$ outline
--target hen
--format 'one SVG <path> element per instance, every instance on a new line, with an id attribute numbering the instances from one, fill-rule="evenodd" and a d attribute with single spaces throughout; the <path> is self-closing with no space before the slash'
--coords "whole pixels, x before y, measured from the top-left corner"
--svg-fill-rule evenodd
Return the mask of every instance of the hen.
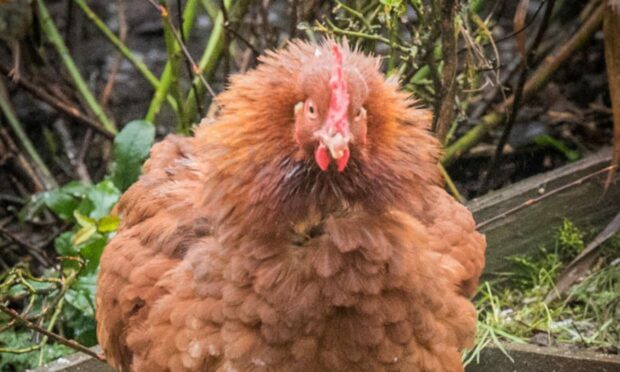
<path id="1" fill-rule="evenodd" d="M 438 166 L 439 144 L 428 131 L 432 116 L 379 73 L 379 60 L 329 40 L 321 45 L 293 41 L 284 50 L 268 53 L 254 71 L 233 77 L 229 88 L 217 98 L 221 111 L 214 124 L 198 126 L 193 138 L 171 136 L 154 147 L 140 180 L 123 195 L 118 208 L 123 224 L 102 255 L 97 297 L 98 338 L 109 362 L 119 371 L 461 371 L 460 350 L 472 345 L 477 314 L 468 299 L 474 292 L 484 261 L 485 239 L 476 229 L 470 212 L 444 192 Z"/>

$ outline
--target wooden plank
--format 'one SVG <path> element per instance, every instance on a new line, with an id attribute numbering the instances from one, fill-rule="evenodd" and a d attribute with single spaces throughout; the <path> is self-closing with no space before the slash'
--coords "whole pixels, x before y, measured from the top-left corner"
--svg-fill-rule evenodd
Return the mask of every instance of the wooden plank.
<path id="1" fill-rule="evenodd" d="M 615 181 L 604 195 L 604 181 L 608 173 L 604 172 L 509 215 L 487 224 L 485 222 L 529 200 L 571 183 L 609 166 L 611 159 L 611 149 L 606 149 L 594 155 L 544 174 L 532 177 L 505 188 L 471 201 L 468 205 L 478 223 L 483 225 L 480 230 L 486 234 L 488 246 L 486 257 L 485 275 L 506 271 L 510 263 L 505 258 L 513 255 L 532 253 L 544 246 L 553 246 L 556 234 L 564 218 L 568 218 L 580 228 L 596 227 L 600 231 L 620 210 L 620 171 L 616 176 Z"/>
<path id="2" fill-rule="evenodd" d="M 543 347 L 526 344 L 512 344 L 508 343 L 503 345 L 506 351 L 512 359 L 508 358 L 500 349 L 494 346 L 489 346 L 481 352 L 479 365 L 474 361 L 467 366 L 466 372 L 562 372 L 566 371 L 575 372 L 615 372 L 620 371 L 620 356 L 579 350 L 563 349 L 552 347 Z"/>

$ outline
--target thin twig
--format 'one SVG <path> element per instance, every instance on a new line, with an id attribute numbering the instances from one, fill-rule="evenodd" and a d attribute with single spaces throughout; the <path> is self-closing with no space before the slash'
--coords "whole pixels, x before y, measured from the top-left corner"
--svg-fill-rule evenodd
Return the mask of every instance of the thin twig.
<path id="1" fill-rule="evenodd" d="M 63 143 L 65 152 L 68 158 L 70 163 L 74 168 L 77 174 L 79 179 L 83 182 L 87 184 L 91 184 L 92 180 L 87 168 L 85 164 L 81 162 L 78 156 L 78 152 L 72 138 L 70 133 L 63 119 L 57 119 L 53 124 Z"/>
<path id="2" fill-rule="evenodd" d="M 100 97 L 100 102 L 103 107 L 106 107 L 115 85 L 117 76 L 122 63 L 123 57 L 122 52 L 117 52 L 115 59 L 106 83 Z M 122 44 L 125 44 L 127 35 L 127 24 L 125 10 L 125 4 L 124 0 L 117 0 L 116 3 L 119 27 L 119 39 Z"/>
<path id="3" fill-rule="evenodd" d="M 210 35 L 205 49 L 198 64 L 203 79 L 212 75 L 219 62 L 225 47 L 224 38 L 225 29 L 223 25 L 223 15 L 220 9 L 220 11 L 213 21 L 213 28 Z M 235 22 L 243 17 L 248 8 L 250 0 L 240 0 L 231 5 L 232 1 L 225 0 L 225 4 L 229 7 L 228 12 L 231 21 Z M 185 100 L 185 104 L 189 117 L 195 116 L 196 110 L 193 97 L 194 93 L 192 90 L 189 95 Z M 198 85 L 198 92 L 201 97 L 204 93 L 204 85 Z M 213 101 L 216 105 L 218 101 Z M 193 79 L 197 80 L 198 78 Z"/>
<path id="4" fill-rule="evenodd" d="M 84 136 L 78 152 L 77 159 L 80 162 L 84 162 L 84 160 L 89 149 L 92 139 L 93 135 L 93 131 L 91 129 L 87 129 L 87 130 Z"/>
<path id="5" fill-rule="evenodd" d="M 103 128 L 94 120 L 81 113 L 79 109 L 71 106 L 66 102 L 49 94 L 35 84 L 30 81 L 25 77 L 21 76 L 17 84 L 31 94 L 60 112 L 72 120 L 87 126 L 103 136 L 105 139 L 113 139 L 115 134 Z M 9 69 L 0 64 L 0 71 L 4 75 L 8 77 Z"/>
<path id="6" fill-rule="evenodd" d="M 165 21 L 168 25 L 172 34 L 175 38 L 182 51 L 184 56 L 191 67 L 191 71 L 195 76 L 199 78 L 212 96 L 215 97 L 216 94 L 210 85 L 204 78 L 202 75 L 201 70 L 199 66 L 195 61 L 191 55 L 182 37 L 172 23 L 169 16 L 169 10 L 163 4 L 158 6 L 157 7 Z M 150 4 L 156 5 L 153 0 L 148 0 Z"/>
<path id="7" fill-rule="evenodd" d="M 9 101 L 8 95 L 4 83 L 0 80 L 0 109 L 6 118 L 10 126 L 14 133 L 18 138 L 22 146 L 36 166 L 46 189 L 51 189 L 58 186 L 57 182 L 35 147 L 29 138 L 26 132 L 18 119 Z"/>
<path id="8" fill-rule="evenodd" d="M 19 149 L 9 134 L 7 129 L 3 126 L 4 122 L 0 121 L 0 143 L 2 146 L 3 153 L 2 157 L 3 161 L 14 158 L 18 174 L 22 176 L 26 175 L 32 183 L 32 185 L 36 191 L 41 191 L 45 189 L 45 187 L 42 182 L 39 175 L 38 176 L 30 163 Z M 30 195 L 20 184 L 14 177 L 9 177 L 9 179 L 14 185 L 14 189 L 23 196 L 28 196 Z"/>
<path id="9" fill-rule="evenodd" d="M 440 171 L 442 174 L 446 183 L 446 185 L 453 196 L 461 203 L 465 203 L 466 201 L 465 199 L 459 191 L 446 169 L 440 163 L 439 167 Z"/>
<path id="10" fill-rule="evenodd" d="M 186 34 L 183 27 L 184 23 L 182 5 L 182 0 L 177 0 L 177 6 L 178 26 L 181 42 L 184 46 L 186 43 Z M 195 100 L 198 112 L 200 117 L 204 117 L 205 113 L 201 103 L 197 95 L 195 95 Z M 186 57 L 185 64 L 188 76 L 191 78 L 193 74 L 193 70 L 192 65 Z M 192 83 L 191 88 L 197 94 L 196 88 L 197 90 L 196 85 Z"/>
<path id="11" fill-rule="evenodd" d="M 488 189 L 490 181 L 495 172 L 501 163 L 503 151 L 510 135 L 518 113 L 523 95 L 524 87 L 527 79 L 529 67 L 529 61 L 536 53 L 539 45 L 548 27 L 554 6 L 555 0 L 548 0 L 542 22 L 538 30 L 534 40 L 527 53 L 522 56 L 521 64 L 522 68 L 513 98 L 512 109 L 506 121 L 503 132 L 497 145 L 493 159 L 480 188 L 480 194 L 485 193 Z"/>
<path id="12" fill-rule="evenodd" d="M 0 234 L 4 236 L 18 245 L 27 250 L 30 255 L 31 255 L 45 267 L 51 267 L 52 263 L 45 257 L 45 253 L 43 252 L 37 247 L 25 241 L 5 228 L 0 226 Z"/>
<path id="13" fill-rule="evenodd" d="M 31 322 L 24 318 L 14 310 L 9 308 L 2 304 L 0 304 L 0 311 L 6 314 L 13 319 L 27 327 L 52 339 L 59 343 L 88 355 L 102 362 L 105 362 L 105 358 L 77 342 L 56 334 Z"/>
<path id="14" fill-rule="evenodd" d="M 125 45 L 123 41 L 116 36 L 106 25 L 92 10 L 86 3 L 84 0 L 74 0 L 85 14 L 119 52 L 121 52 L 126 59 L 132 64 L 155 89 L 158 89 L 160 82 L 154 74 L 150 70 L 146 64 L 135 56 L 133 52 Z M 167 101 L 176 112 L 176 103 L 172 97 L 166 96 Z"/>
<path id="15" fill-rule="evenodd" d="M 235 30 L 231 26 L 231 22 L 229 18 L 227 8 L 226 10 L 226 5 L 224 0 L 220 0 L 220 9 L 223 16 L 223 25 L 226 31 L 241 41 L 251 50 L 255 57 L 261 54 L 256 47 L 240 34 Z M 231 41 L 226 40 L 225 44 L 227 44 Z"/>

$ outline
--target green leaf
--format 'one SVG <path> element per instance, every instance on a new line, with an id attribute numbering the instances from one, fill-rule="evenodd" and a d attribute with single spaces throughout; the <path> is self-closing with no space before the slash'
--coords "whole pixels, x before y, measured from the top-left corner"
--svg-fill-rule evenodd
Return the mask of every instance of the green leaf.
<path id="1" fill-rule="evenodd" d="M 113 167 L 112 178 L 113 182 L 120 190 L 124 191 L 137 180 L 141 170 L 141 165 L 147 157 L 150 149 L 154 141 L 155 133 L 154 125 L 144 120 L 136 120 L 127 124 L 119 134 L 115 137 L 114 144 L 114 158 L 115 162 Z"/>
<path id="2" fill-rule="evenodd" d="M 87 260 L 85 269 L 85 273 L 91 273 L 95 272 L 99 265 L 100 258 L 103 251 L 107 242 L 107 238 L 105 236 L 98 234 L 93 234 L 89 240 L 79 247 L 81 255 Z"/>
<path id="3" fill-rule="evenodd" d="M 100 219 L 98 223 L 98 231 L 104 233 L 109 232 L 116 231 L 120 222 L 120 218 L 118 216 L 114 215 L 109 215 Z"/>
<path id="4" fill-rule="evenodd" d="M 52 210 L 57 216 L 64 220 L 71 220 L 74 211 L 80 203 L 79 199 L 76 198 L 71 195 L 66 193 L 61 189 L 57 189 L 43 193 L 43 200 L 46 206 Z"/>
<path id="5" fill-rule="evenodd" d="M 61 234 L 55 239 L 54 243 L 55 249 L 58 254 L 62 256 L 73 256 L 79 254 L 72 242 L 73 237 L 74 233 L 70 231 Z"/>
<path id="6" fill-rule="evenodd" d="M 96 221 L 93 219 L 80 213 L 78 210 L 74 210 L 73 214 L 75 219 L 79 226 L 84 227 L 96 226 Z"/>
<path id="7" fill-rule="evenodd" d="M 88 316 L 94 316 L 95 312 L 95 302 L 96 288 L 98 272 L 93 272 L 80 275 L 71 287 L 67 294 L 66 300 L 74 307 L 79 310 L 84 314 Z"/>
<path id="8" fill-rule="evenodd" d="M 70 306 L 66 306 L 63 312 L 63 318 L 66 319 L 66 324 L 70 333 L 70 337 L 87 346 L 92 346 L 96 344 L 96 335 L 95 331 L 96 327 L 95 318 L 95 301 L 97 274 L 96 270 L 90 273 L 80 275 L 67 292 L 65 299 Z"/>
<path id="9" fill-rule="evenodd" d="M 95 186 L 89 189 L 87 193 L 88 200 L 92 202 L 94 208 L 89 215 L 92 219 L 98 220 L 108 215 L 115 204 L 117 203 L 120 196 L 120 192 L 110 180 L 104 180 Z"/>
<path id="10" fill-rule="evenodd" d="M 72 181 L 62 186 L 61 190 L 65 193 L 69 194 L 77 198 L 83 198 L 86 194 L 87 190 L 89 189 L 90 185 L 87 185 L 78 181 Z"/>
<path id="11" fill-rule="evenodd" d="M 77 246 L 87 241 L 92 235 L 96 233 L 96 227 L 95 225 L 91 225 L 89 226 L 85 226 L 78 230 L 73 237 L 72 242 L 72 244 Z"/>
<path id="12" fill-rule="evenodd" d="M 95 206 L 93 202 L 89 199 L 87 198 L 83 198 L 80 203 L 76 209 L 79 213 L 85 216 L 90 216 L 92 211 L 95 210 Z"/>

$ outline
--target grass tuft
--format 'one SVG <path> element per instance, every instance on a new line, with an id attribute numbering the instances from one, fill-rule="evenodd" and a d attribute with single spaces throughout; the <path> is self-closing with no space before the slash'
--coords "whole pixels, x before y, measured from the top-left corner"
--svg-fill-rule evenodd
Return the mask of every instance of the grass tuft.
<path id="1" fill-rule="evenodd" d="M 612 238 L 605 244 L 604 253 L 586 277 L 568 291 L 567 295 L 547 304 L 544 300 L 547 294 L 552 291 L 557 277 L 563 268 L 584 249 L 586 234 L 566 219 L 556 235 L 556 243 L 553 249 L 541 248 L 538 254 L 531 256 L 515 256 L 510 258 L 514 266 L 510 271 L 481 284 L 475 301 L 479 314 L 477 338 L 474 349 L 464 352 L 463 359 L 466 364 L 479 361 L 481 350 L 492 344 L 503 350 L 500 342 L 530 343 L 548 346 L 591 349 L 598 351 L 615 354 L 619 353 L 620 337 L 620 243 L 620 236 Z"/>

